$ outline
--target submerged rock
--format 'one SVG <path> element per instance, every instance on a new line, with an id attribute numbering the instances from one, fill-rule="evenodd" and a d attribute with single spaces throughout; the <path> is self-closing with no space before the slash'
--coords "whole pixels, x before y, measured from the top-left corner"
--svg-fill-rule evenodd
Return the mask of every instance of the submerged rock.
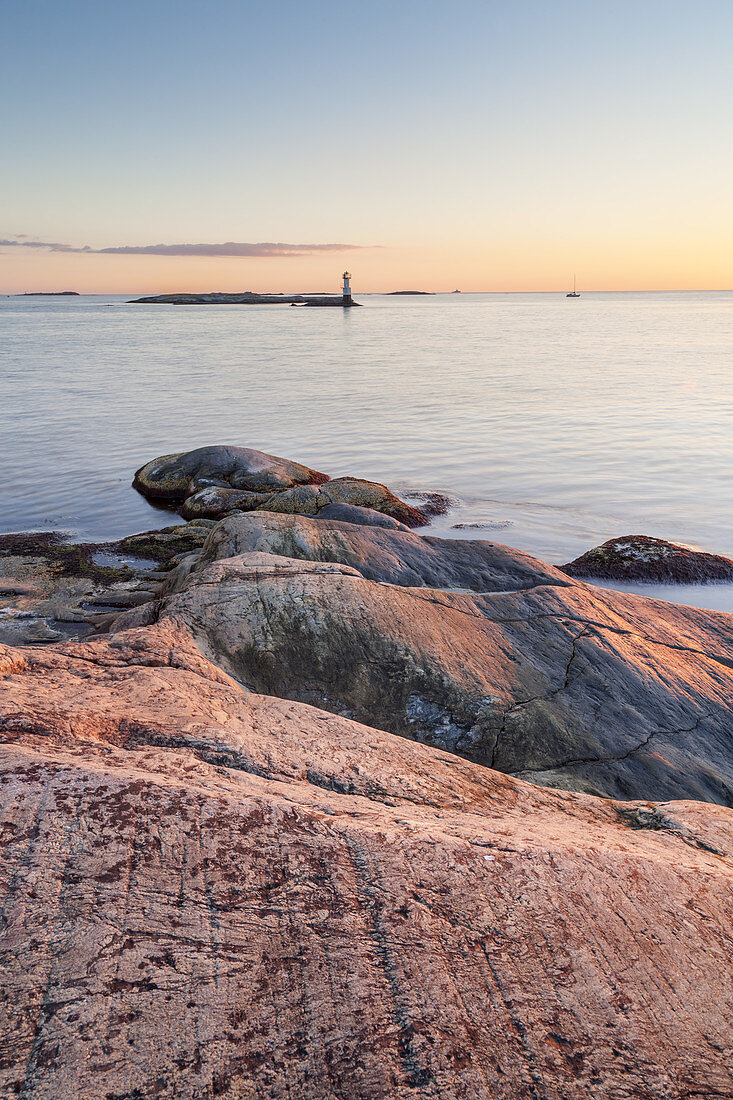
<path id="1" fill-rule="evenodd" d="M 543 789 L 305 705 L 248 694 L 201 656 L 184 629 L 159 627 L 48 649 L 0 650 L 0 808 L 2 812 L 0 1094 L 37 1100 L 178 1097 L 386 1100 L 421 1096 L 427 1100 L 650 1100 L 729 1096 L 733 1090 L 733 1033 L 729 983 L 733 825 L 729 811 L 696 803 L 621 803 Z"/>
<path id="2" fill-rule="evenodd" d="M 427 517 L 432 517 L 445 515 L 450 509 L 458 505 L 458 499 L 444 493 L 424 491 L 412 490 L 405 494 L 409 500 L 419 501 L 421 510 Z"/>
<path id="3" fill-rule="evenodd" d="M 620 580 L 689 584 L 698 583 L 733 582 L 733 560 L 642 535 L 629 535 L 610 540 L 560 568 L 570 576 Z"/>
<path id="4" fill-rule="evenodd" d="M 302 517 L 258 513 L 229 518 L 213 530 L 200 556 L 172 575 L 167 594 L 150 615 L 132 612 L 119 625 L 151 622 L 154 618 L 186 624 L 204 653 L 250 690 L 309 703 L 461 755 L 482 764 L 544 783 L 616 797 L 695 798 L 733 806 L 733 746 L 730 739 L 730 700 L 733 695 L 733 617 L 573 584 L 563 573 L 516 551 L 488 542 L 421 538 L 411 533 Z"/>

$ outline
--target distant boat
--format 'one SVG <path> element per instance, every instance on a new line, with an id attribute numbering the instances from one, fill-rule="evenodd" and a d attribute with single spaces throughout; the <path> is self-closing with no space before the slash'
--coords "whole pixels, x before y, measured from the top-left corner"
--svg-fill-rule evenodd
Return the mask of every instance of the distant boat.
<path id="1" fill-rule="evenodd" d="M 568 292 L 565 297 L 572 298 L 580 298 L 580 293 L 576 291 L 576 278 L 574 273 L 573 280 L 573 288 L 572 292 Z"/>

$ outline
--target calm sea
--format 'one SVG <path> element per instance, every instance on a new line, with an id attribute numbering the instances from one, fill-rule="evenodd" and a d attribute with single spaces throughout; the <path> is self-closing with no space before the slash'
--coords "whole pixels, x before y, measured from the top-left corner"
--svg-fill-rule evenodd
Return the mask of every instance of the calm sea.
<path id="1" fill-rule="evenodd" d="M 441 490 L 456 498 L 455 510 L 434 526 L 436 533 L 501 540 L 558 564 L 613 536 L 639 532 L 659 536 L 733 557 L 733 293 L 585 293 L 576 301 L 559 294 L 462 294 L 409 297 L 361 295 L 361 309 L 294 309 L 289 307 L 128 305 L 123 297 L 0 298 L 2 465 L 0 475 L 0 530 L 63 528 L 82 538 L 105 539 L 172 522 L 170 514 L 154 509 L 130 488 L 132 473 L 145 461 L 161 454 L 213 443 L 237 443 L 293 458 L 337 476 L 349 474 L 385 482 L 397 491 Z M 733 609 L 729 586 L 676 593 L 691 602 Z M 457 523 L 487 523 L 488 528 L 453 530 Z"/>

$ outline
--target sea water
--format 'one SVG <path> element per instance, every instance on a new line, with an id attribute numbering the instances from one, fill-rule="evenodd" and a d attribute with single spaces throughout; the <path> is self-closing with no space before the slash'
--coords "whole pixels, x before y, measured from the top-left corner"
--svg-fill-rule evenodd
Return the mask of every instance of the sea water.
<path id="1" fill-rule="evenodd" d="M 135 468 L 159 455 L 214 443 L 243 444 L 303 462 L 334 476 L 351 475 L 384 482 L 397 492 L 442 491 L 456 501 L 449 514 L 434 523 L 433 533 L 503 541 L 559 565 L 613 536 L 644 533 L 733 557 L 733 357 L 733 292 L 703 293 L 585 293 L 577 300 L 557 294 L 356 295 L 360 309 L 301 309 L 284 306 L 173 306 L 129 304 L 122 296 L 0 298 L 0 418 L 3 444 L 0 471 L 0 530 L 65 529 L 78 538 L 101 540 L 177 521 L 176 515 L 154 508 L 129 487 Z M 650 594 L 733 610 L 733 587 L 678 588 L 666 585 Z"/>

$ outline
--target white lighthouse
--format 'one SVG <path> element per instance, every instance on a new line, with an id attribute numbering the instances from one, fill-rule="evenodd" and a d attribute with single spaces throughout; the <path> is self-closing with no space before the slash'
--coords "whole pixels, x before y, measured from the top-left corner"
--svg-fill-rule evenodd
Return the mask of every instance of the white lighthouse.
<path id="1" fill-rule="evenodd" d="M 344 305 L 352 305 L 352 299 L 350 282 L 351 274 L 346 270 L 343 274 L 343 285 L 342 292 Z"/>

